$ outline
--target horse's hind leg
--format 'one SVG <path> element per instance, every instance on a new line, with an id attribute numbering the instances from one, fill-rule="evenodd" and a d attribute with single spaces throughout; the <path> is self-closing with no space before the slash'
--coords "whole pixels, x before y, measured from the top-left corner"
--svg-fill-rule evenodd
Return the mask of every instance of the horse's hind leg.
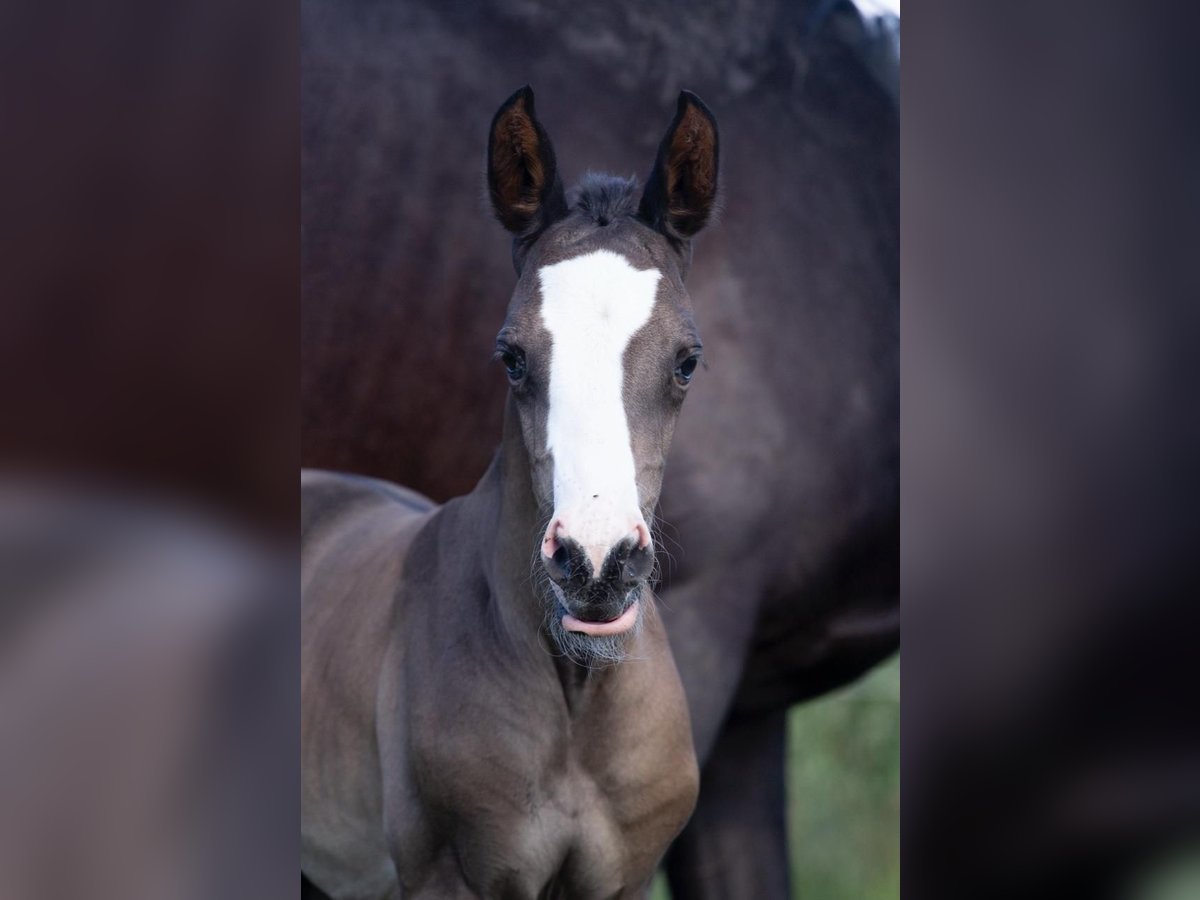
<path id="1" fill-rule="evenodd" d="M 674 843 L 667 857 L 668 880 L 674 900 L 737 900 L 787 900 L 789 894 L 785 777 L 786 739 L 786 709 L 757 715 L 733 717 L 726 723 L 703 769 L 698 805 L 686 829 Z"/>

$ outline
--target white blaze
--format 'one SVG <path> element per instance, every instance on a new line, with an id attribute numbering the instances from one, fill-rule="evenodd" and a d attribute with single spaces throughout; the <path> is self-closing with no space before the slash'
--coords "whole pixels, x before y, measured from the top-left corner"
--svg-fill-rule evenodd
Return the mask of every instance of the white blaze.
<path id="1" fill-rule="evenodd" d="M 637 270 L 623 257 L 610 251 L 600 250 L 539 269 L 543 324 L 552 337 L 546 445 L 553 456 L 555 516 L 547 537 L 569 536 L 584 547 L 597 574 L 609 549 L 640 527 L 646 533 L 638 502 L 634 460 L 623 396 L 625 352 L 633 335 L 650 319 L 661 274 L 657 269 Z"/>

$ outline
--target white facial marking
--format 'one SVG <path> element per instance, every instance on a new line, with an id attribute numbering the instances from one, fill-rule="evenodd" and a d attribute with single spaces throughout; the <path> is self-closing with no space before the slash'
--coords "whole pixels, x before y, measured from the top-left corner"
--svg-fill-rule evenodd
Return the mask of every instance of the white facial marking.
<path id="1" fill-rule="evenodd" d="M 583 546 L 597 575 L 609 549 L 635 531 L 649 540 L 639 506 L 634 460 L 624 402 L 624 354 L 633 335 L 650 319 L 661 274 L 657 269 L 637 270 L 620 254 L 601 250 L 540 268 L 541 318 L 552 338 L 547 445 L 554 461 L 554 516 L 547 539 L 567 535 Z"/>

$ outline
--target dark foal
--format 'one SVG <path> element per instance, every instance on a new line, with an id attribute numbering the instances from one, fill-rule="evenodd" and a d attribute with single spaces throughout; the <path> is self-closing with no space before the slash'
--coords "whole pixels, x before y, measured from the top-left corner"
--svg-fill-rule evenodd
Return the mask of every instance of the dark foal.
<path id="1" fill-rule="evenodd" d="M 525 87 L 499 109 L 489 134 L 488 187 L 496 215 L 513 235 L 518 282 L 496 344 L 510 383 L 501 448 L 473 492 L 441 506 L 386 482 L 316 471 L 302 475 L 302 873 L 333 898 L 557 897 L 641 897 L 669 843 L 682 829 L 697 801 L 698 775 L 685 696 L 648 583 L 652 567 L 651 524 L 674 424 L 699 360 L 700 344 L 683 281 L 690 259 L 690 240 L 709 218 L 716 192 L 717 132 L 712 116 L 694 96 L 684 93 L 641 196 L 634 182 L 589 175 L 568 203 L 547 135 L 535 117 L 532 92 Z"/>

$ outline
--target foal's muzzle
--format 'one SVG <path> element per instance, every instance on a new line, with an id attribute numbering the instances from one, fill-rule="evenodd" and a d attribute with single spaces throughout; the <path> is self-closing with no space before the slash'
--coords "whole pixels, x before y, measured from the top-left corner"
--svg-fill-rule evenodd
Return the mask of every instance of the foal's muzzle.
<path id="1" fill-rule="evenodd" d="M 557 538 L 551 555 L 542 554 L 542 563 L 557 589 L 558 599 L 572 617 L 583 622 L 604 623 L 619 619 L 637 599 L 639 593 L 636 589 L 646 582 L 653 568 L 653 546 L 640 528 L 612 547 L 604 558 L 599 573 L 595 572 L 590 556 L 579 543 L 565 535 Z"/>

